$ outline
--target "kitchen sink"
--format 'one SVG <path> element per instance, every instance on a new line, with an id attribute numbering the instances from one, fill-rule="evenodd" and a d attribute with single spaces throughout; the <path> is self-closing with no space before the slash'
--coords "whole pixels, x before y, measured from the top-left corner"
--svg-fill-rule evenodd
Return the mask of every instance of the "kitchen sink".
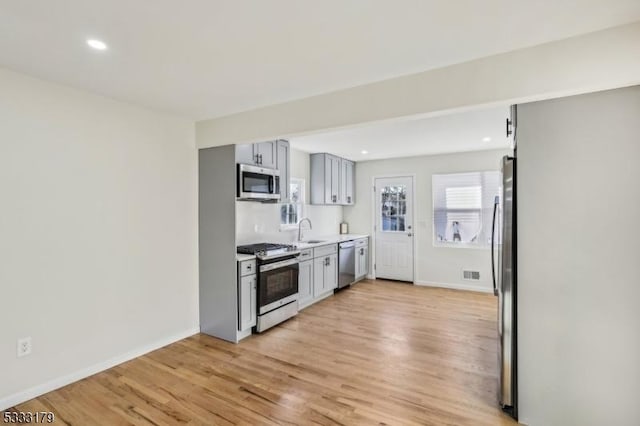
<path id="1" fill-rule="evenodd" d="M 305 241 L 301 241 L 301 243 L 314 244 L 326 242 L 323 240 L 307 240 Z"/>

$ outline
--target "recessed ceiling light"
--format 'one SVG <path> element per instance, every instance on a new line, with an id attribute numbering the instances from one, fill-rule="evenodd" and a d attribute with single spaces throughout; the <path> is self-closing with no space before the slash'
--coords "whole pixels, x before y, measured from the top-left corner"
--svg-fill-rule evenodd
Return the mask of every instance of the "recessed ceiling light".
<path id="1" fill-rule="evenodd" d="M 87 44 L 91 47 L 97 50 L 105 50 L 107 49 L 107 45 L 103 41 L 95 39 L 87 39 Z"/>
<path id="2" fill-rule="evenodd" d="M 364 155 L 368 154 L 368 151 L 367 150 L 363 150 L 362 149 L 361 154 L 366 154 Z"/>
<path id="3" fill-rule="evenodd" d="M 481 140 L 484 142 L 489 142 L 491 141 L 491 137 L 487 137 L 489 136 L 485 137 Z"/>

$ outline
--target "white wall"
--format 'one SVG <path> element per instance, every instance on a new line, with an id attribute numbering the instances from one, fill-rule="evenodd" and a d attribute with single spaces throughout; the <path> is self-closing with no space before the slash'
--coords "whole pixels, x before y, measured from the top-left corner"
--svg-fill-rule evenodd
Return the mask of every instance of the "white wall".
<path id="1" fill-rule="evenodd" d="M 261 242 L 275 242 L 288 243 L 297 239 L 298 230 L 280 230 L 280 204 L 239 201 L 236 204 L 236 239 L 238 244 L 247 244 Z M 310 158 L 309 154 L 292 148 L 290 157 L 291 177 L 305 179 L 306 204 L 304 208 L 304 215 L 312 221 L 313 228 L 308 231 L 308 224 L 303 224 L 303 238 L 308 239 L 330 235 L 335 235 L 339 233 L 339 226 L 343 218 L 343 206 L 333 206 L 310 205 Z"/>
<path id="2" fill-rule="evenodd" d="M 640 257 L 640 167 L 640 86 L 518 106 L 517 220 L 518 238 L 518 317 L 520 420 L 531 426 L 598 425 L 632 426 L 640 424 L 640 279 L 638 264 Z"/>
<path id="3" fill-rule="evenodd" d="M 543 99 L 604 89 L 640 84 L 640 22 L 471 61 L 420 73 L 257 109 L 197 123 L 198 146 L 202 147 L 259 141 L 297 136 L 380 121 L 468 108 L 481 105 L 506 104 Z"/>
<path id="4" fill-rule="evenodd" d="M 197 164 L 194 123 L 0 69 L 0 260 L 0 294 L 0 410 L 6 407 L 198 331 L 197 213 Z M 33 352 L 29 357 L 16 358 L 16 339 L 27 336 L 33 338 Z"/>
<path id="5" fill-rule="evenodd" d="M 491 291 L 492 287 L 489 249 L 481 249 L 433 247 L 432 206 L 432 186 L 431 179 L 433 174 L 478 171 L 499 170 L 501 157 L 509 153 L 506 149 L 485 151 L 381 160 L 361 162 L 356 163 L 356 204 L 352 207 L 344 207 L 344 219 L 349 224 L 350 232 L 372 234 L 372 194 L 373 178 L 388 175 L 415 175 L 416 211 L 414 225 L 416 244 L 417 284 L 444 286 L 456 288 L 464 288 L 482 291 Z M 480 271 L 481 280 L 476 282 L 462 280 L 462 268 Z"/>

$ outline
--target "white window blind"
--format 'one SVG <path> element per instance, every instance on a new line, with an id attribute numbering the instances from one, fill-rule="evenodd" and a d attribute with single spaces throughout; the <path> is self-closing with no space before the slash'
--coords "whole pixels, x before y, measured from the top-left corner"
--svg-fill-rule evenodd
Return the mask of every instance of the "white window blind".
<path id="1" fill-rule="evenodd" d="M 281 210 L 281 226 L 286 227 L 294 227 L 303 216 L 303 212 L 305 200 L 305 179 L 291 178 L 290 183 L 290 203 L 282 204 L 280 208 Z"/>
<path id="2" fill-rule="evenodd" d="M 490 243 L 494 199 L 500 192 L 500 173 L 496 171 L 461 173 L 451 174 L 438 174 L 432 176 L 434 245 L 447 246 L 465 246 L 488 247 Z"/>

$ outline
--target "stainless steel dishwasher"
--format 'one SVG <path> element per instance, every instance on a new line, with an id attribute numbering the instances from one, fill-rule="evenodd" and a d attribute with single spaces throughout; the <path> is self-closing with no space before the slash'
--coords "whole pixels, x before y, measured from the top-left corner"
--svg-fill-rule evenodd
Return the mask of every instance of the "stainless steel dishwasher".
<path id="1" fill-rule="evenodd" d="M 355 264 L 356 260 L 355 255 L 355 241 L 347 241 L 339 244 L 339 258 L 338 281 L 338 289 L 341 289 L 350 285 L 355 282 Z"/>

